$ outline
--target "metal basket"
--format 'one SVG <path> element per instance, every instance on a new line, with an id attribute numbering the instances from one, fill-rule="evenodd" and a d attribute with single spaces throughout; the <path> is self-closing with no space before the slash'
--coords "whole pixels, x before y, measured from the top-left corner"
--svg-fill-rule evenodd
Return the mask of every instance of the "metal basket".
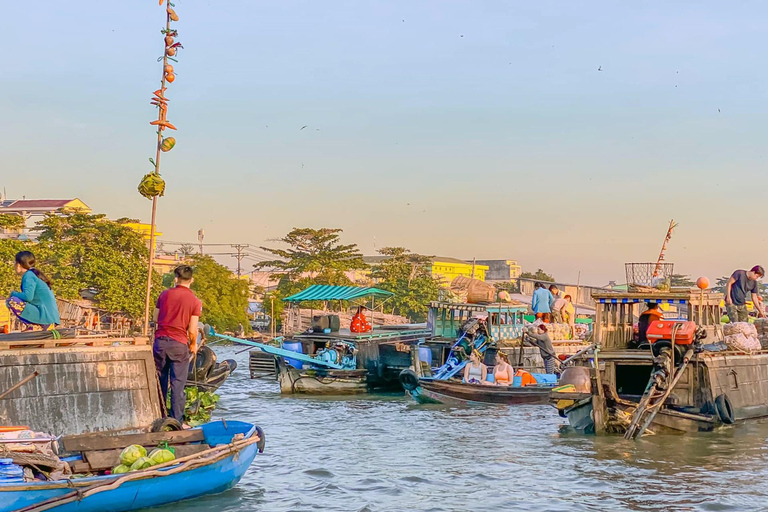
<path id="1" fill-rule="evenodd" d="M 674 267 L 674 263 L 625 263 L 626 281 L 628 286 L 642 287 L 662 289 L 669 289 Z"/>

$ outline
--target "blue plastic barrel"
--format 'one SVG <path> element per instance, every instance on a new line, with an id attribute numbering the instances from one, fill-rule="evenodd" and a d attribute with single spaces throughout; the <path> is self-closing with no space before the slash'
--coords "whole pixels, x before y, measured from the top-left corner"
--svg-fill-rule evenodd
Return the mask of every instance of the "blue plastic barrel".
<path id="1" fill-rule="evenodd" d="M 432 352 L 430 348 L 423 346 L 419 346 L 419 360 L 422 362 L 426 362 L 431 368 L 432 362 Z"/>
<path id="2" fill-rule="evenodd" d="M 557 384 L 557 376 L 553 374 L 547 374 L 533 373 L 532 375 L 536 380 L 538 385 L 553 385 Z"/>
<path id="3" fill-rule="evenodd" d="M 521 387 L 522 385 L 522 377 L 520 376 L 513 376 L 512 385 L 514 387 Z"/>
<path id="4" fill-rule="evenodd" d="M 303 354 L 303 347 L 301 342 L 295 341 L 284 341 L 282 345 L 282 349 L 298 353 Z M 297 369 L 302 369 L 303 365 L 303 362 L 298 360 L 286 357 L 285 359 L 287 363 Z"/>

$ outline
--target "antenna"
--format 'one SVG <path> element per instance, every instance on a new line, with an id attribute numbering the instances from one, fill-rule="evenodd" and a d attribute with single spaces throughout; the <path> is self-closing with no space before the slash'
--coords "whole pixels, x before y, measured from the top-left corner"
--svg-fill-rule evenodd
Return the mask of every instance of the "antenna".
<path id="1" fill-rule="evenodd" d="M 657 278 L 661 270 L 661 266 L 665 259 L 665 253 L 667 249 L 667 245 L 671 239 L 674 230 L 678 225 L 674 220 L 670 220 L 668 229 L 663 243 L 653 272 L 652 277 Z"/>

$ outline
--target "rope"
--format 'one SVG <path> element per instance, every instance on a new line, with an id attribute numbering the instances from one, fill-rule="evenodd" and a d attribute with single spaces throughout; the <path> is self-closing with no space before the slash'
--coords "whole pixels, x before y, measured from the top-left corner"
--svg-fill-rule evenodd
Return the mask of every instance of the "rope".
<path id="1" fill-rule="evenodd" d="M 199 466 L 205 465 L 210 462 L 214 462 L 259 441 L 261 437 L 254 435 L 250 438 L 225 445 L 221 445 L 199 453 L 164 463 L 151 468 L 124 475 L 109 482 L 100 482 L 84 488 L 73 491 L 67 494 L 46 500 L 37 504 L 19 509 L 15 512 L 41 512 L 86 498 L 95 494 L 116 489 L 124 483 L 138 479 L 167 476 L 192 469 Z M 175 467 L 166 471 L 159 471 L 164 468 L 173 466 L 182 463 L 179 467 Z"/>

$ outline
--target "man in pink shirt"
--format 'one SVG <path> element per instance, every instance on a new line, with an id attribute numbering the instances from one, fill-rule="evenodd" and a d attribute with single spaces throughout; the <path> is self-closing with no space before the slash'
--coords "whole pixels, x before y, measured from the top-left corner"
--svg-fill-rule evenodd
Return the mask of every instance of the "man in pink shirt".
<path id="1" fill-rule="evenodd" d="M 155 337 L 153 348 L 154 358 L 163 396 L 167 397 L 170 379 L 171 399 L 171 410 L 169 416 L 181 422 L 183 418 L 186 399 L 184 390 L 188 374 L 191 354 L 197 351 L 196 340 L 202 306 L 201 302 L 190 288 L 193 281 L 193 268 L 183 264 L 175 269 L 175 287 L 163 291 L 159 297 L 154 312 L 154 320 L 156 324 Z"/>

